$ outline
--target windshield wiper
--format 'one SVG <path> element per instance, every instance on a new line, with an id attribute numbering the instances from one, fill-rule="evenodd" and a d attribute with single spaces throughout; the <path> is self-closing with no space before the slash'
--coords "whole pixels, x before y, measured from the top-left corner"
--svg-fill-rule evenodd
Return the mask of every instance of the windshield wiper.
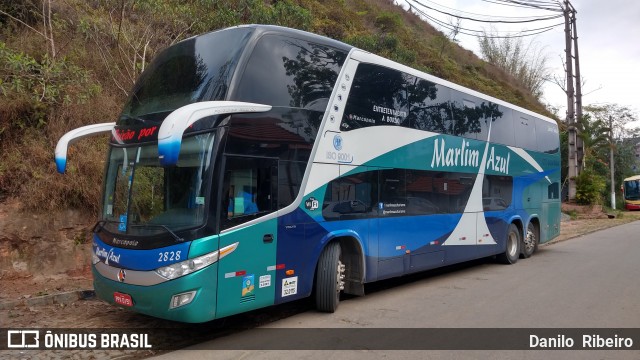
<path id="1" fill-rule="evenodd" d="M 111 220 L 100 220 L 98 221 L 97 221 L 92 230 L 92 232 L 96 233 L 102 230 L 103 229 L 105 224 L 119 224 L 122 222 Z"/>
<path id="2" fill-rule="evenodd" d="M 132 227 L 159 227 L 165 230 L 178 242 L 184 242 L 184 239 L 179 237 L 178 235 L 173 232 L 170 228 L 165 225 L 155 224 L 146 224 L 142 225 L 129 225 Z"/>
<path id="3" fill-rule="evenodd" d="M 159 227 L 163 229 L 169 233 L 177 242 L 184 242 L 184 239 L 175 234 L 170 228 L 165 225 L 153 224 L 146 224 L 144 225 L 128 225 L 131 227 Z M 99 232 L 103 229 L 106 224 L 121 224 L 121 222 L 112 220 L 98 220 L 92 230 L 95 233 Z"/>

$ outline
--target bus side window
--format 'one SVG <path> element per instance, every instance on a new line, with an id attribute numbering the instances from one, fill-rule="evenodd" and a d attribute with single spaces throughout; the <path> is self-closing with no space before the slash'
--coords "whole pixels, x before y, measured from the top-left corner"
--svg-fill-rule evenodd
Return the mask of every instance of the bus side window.
<path id="1" fill-rule="evenodd" d="M 485 175 L 484 177 L 482 194 L 483 198 L 483 211 L 492 211 L 503 210 L 509 207 L 512 203 L 513 185 L 513 178 L 509 176 L 491 175 Z"/>
<path id="2" fill-rule="evenodd" d="M 536 133 L 536 126 L 535 119 L 530 116 L 514 111 L 514 124 L 515 138 L 516 146 L 530 150 L 537 151 L 538 147 Z"/>
<path id="3" fill-rule="evenodd" d="M 403 216 L 407 214 L 406 176 L 406 171 L 403 169 L 385 169 L 379 171 L 380 185 L 380 202 L 382 206 L 378 215 L 385 217 L 398 216 Z"/>
<path id="4" fill-rule="evenodd" d="M 408 100 L 409 108 L 410 126 L 415 129 L 427 131 L 437 132 L 445 134 L 452 134 L 455 126 L 450 107 L 451 103 L 451 90 L 444 86 L 422 79 L 417 79 L 415 85 L 409 87 L 410 90 Z"/>
<path id="5" fill-rule="evenodd" d="M 409 89 L 415 86 L 417 79 L 412 76 L 396 70 L 373 64 L 362 63 L 358 66 L 345 108 L 344 114 L 340 129 L 346 131 L 372 126 L 402 126 L 409 127 L 408 104 L 407 96 Z"/>
<path id="6" fill-rule="evenodd" d="M 453 117 L 455 120 L 453 135 L 466 137 L 472 139 L 486 140 L 486 138 L 483 139 L 482 127 L 481 122 L 484 120 L 482 108 L 483 104 L 483 100 L 476 97 L 461 92 L 457 90 L 452 90 L 451 100 L 451 106 Z"/>
<path id="7" fill-rule="evenodd" d="M 548 198 L 549 200 L 554 199 L 559 199 L 559 192 L 560 192 L 559 188 L 559 184 L 558 182 L 554 182 L 554 183 L 548 185 Z"/>
<path id="8" fill-rule="evenodd" d="M 552 123 L 539 119 L 535 119 L 537 140 L 537 150 L 541 152 L 552 154 L 557 153 L 559 150 L 560 145 L 559 142 L 559 132 L 557 124 Z"/>
<path id="9" fill-rule="evenodd" d="M 515 144 L 514 134 L 513 113 L 512 109 L 500 105 L 496 105 L 496 108 L 492 109 L 490 116 L 486 121 L 491 123 L 491 129 L 490 138 L 491 142 L 503 144 L 509 146 L 514 146 Z"/>
<path id="10" fill-rule="evenodd" d="M 231 227 L 250 220 L 260 215 L 276 210 L 276 201 L 275 197 L 277 184 L 275 180 L 277 175 L 277 163 L 271 159 L 252 158 L 233 156 L 227 156 L 222 199 L 223 209 L 223 228 Z"/>
<path id="11" fill-rule="evenodd" d="M 437 214 L 441 212 L 440 207 L 442 199 L 438 199 L 435 193 L 433 172 L 421 170 L 407 170 L 406 180 L 407 202 L 407 215 L 420 215 Z M 448 209 L 448 197 L 443 207 Z"/>
<path id="12" fill-rule="evenodd" d="M 281 209 L 291 204 L 298 194 L 299 193 L 306 166 L 306 163 L 293 161 L 280 161 L 278 168 L 278 208 Z"/>
<path id="13" fill-rule="evenodd" d="M 378 186 L 377 171 L 368 171 L 360 173 L 349 175 L 331 181 L 327 186 L 324 200 L 322 210 L 323 217 L 327 220 L 340 220 L 360 218 L 370 218 L 376 216 L 376 209 Z"/>

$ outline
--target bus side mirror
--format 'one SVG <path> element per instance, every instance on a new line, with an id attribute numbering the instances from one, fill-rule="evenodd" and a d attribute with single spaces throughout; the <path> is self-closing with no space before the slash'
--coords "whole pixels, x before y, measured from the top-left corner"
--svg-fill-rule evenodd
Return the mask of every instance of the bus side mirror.
<path id="1" fill-rule="evenodd" d="M 177 163 L 183 135 L 186 129 L 197 121 L 210 116 L 217 115 L 240 113 L 244 113 L 265 112 L 271 110 L 272 106 L 252 103 L 225 101 L 209 101 L 190 104 L 177 109 L 167 116 L 160 127 L 158 134 L 158 151 L 160 163 L 164 166 L 171 166 Z"/>
<path id="2" fill-rule="evenodd" d="M 59 139 L 55 151 L 55 160 L 57 167 L 57 171 L 62 174 L 65 174 L 67 159 L 67 152 L 69 144 L 82 138 L 106 132 L 112 131 L 115 126 L 115 122 L 107 123 L 88 125 L 69 131 Z"/>

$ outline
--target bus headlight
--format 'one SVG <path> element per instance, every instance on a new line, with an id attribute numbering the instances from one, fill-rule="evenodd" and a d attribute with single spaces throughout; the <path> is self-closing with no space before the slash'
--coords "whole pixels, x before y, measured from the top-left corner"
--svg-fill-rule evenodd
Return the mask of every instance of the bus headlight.
<path id="1" fill-rule="evenodd" d="M 175 279 L 186 275 L 204 268 L 214 263 L 234 251 L 240 243 L 236 242 L 221 249 L 198 257 L 156 269 L 155 271 L 161 276 L 169 280 Z"/>
<path id="2" fill-rule="evenodd" d="M 216 262 L 219 256 L 219 252 L 215 251 L 196 258 L 191 259 L 156 269 L 156 272 L 161 276 L 169 280 L 177 278 L 199 270 Z"/>

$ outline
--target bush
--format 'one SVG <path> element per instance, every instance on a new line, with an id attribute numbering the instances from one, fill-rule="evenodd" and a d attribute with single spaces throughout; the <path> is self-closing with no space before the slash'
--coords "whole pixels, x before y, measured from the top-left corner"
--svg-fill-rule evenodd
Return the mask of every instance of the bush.
<path id="1" fill-rule="evenodd" d="M 606 182 L 605 178 L 597 174 L 590 169 L 584 169 L 576 178 L 576 201 L 580 204 L 586 205 L 603 204 L 602 194 L 606 188 Z"/>

